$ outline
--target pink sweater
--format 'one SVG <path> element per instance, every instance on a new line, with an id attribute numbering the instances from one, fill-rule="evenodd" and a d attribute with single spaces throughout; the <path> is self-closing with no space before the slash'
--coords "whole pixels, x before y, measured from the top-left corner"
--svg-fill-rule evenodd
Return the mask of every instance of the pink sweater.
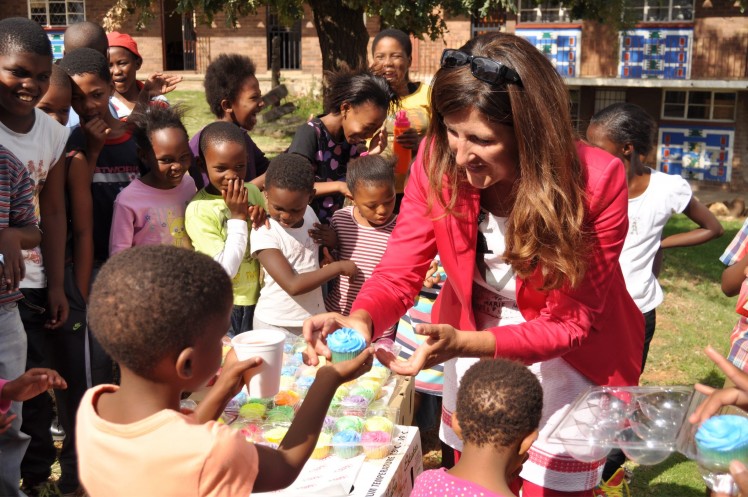
<path id="1" fill-rule="evenodd" d="M 634 385 L 638 383 L 643 343 L 643 317 L 627 292 L 618 260 L 628 228 L 626 173 L 620 160 L 603 151 L 580 142 L 577 149 L 586 177 L 586 225 L 592 234 L 594 245 L 583 281 L 574 289 L 564 288 L 547 292 L 537 290 L 541 275 L 541 266 L 529 280 L 517 279 L 516 300 L 526 323 L 488 329 L 496 336 L 495 356 L 514 359 L 529 364 L 561 356 L 578 371 L 598 385 Z M 411 171 L 397 224 L 382 261 L 362 289 L 351 310 L 364 309 L 372 316 L 376 338 L 410 308 L 431 262 L 438 252 L 448 277 L 431 314 L 433 323 L 446 323 L 463 330 L 476 330 L 472 306 L 473 270 L 475 260 L 480 191 L 468 185 L 460 190 L 455 214 L 443 216 L 444 209 L 435 201 L 429 211 L 428 199 L 430 187 L 423 163 L 423 143 Z"/>

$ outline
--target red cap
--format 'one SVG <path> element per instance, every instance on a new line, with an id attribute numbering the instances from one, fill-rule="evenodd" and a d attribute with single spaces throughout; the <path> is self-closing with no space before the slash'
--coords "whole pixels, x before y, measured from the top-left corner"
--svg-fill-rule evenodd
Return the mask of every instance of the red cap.
<path id="1" fill-rule="evenodd" d="M 108 43 L 109 47 L 122 47 L 128 50 L 133 53 L 137 57 L 142 59 L 142 56 L 139 54 L 137 44 L 133 38 L 130 35 L 114 31 L 107 34 Z"/>

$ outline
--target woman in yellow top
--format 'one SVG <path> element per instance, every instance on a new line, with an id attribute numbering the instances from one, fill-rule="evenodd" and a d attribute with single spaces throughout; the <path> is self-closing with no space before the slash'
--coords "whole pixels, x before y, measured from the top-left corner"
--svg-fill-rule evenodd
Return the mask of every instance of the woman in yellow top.
<path id="1" fill-rule="evenodd" d="M 372 53 L 373 63 L 371 68 L 372 72 L 385 78 L 400 98 L 400 105 L 395 110 L 405 110 L 412 127 L 394 139 L 403 147 L 415 152 L 428 127 L 430 116 L 429 86 L 423 83 L 410 81 L 409 72 L 412 61 L 412 45 L 409 35 L 402 31 L 395 29 L 385 29 L 376 35 L 372 44 Z M 396 175 L 396 190 L 398 194 L 398 201 L 402 196 L 405 180 L 405 175 Z M 394 111 L 387 121 L 389 128 L 394 120 Z"/>

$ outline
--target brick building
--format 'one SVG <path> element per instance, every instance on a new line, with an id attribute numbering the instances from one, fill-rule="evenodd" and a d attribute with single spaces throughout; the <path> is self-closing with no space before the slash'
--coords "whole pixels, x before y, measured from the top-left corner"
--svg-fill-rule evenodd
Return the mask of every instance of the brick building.
<path id="1" fill-rule="evenodd" d="M 438 41 L 414 40 L 413 77 L 427 81 L 435 71 L 443 47 L 458 47 L 475 34 L 493 30 L 509 31 L 526 38 L 547 55 L 567 82 L 573 102 L 572 114 L 581 133 L 594 112 L 612 103 L 626 101 L 642 105 L 659 121 L 657 156 L 649 159 L 665 172 L 684 175 L 697 183 L 744 191 L 748 184 L 748 15 L 742 13 L 733 0 L 631 0 L 629 10 L 639 22 L 627 32 L 616 32 L 609 26 L 573 20 L 561 1 L 519 0 L 519 13 L 499 13 L 486 19 L 457 18 L 447 19 L 448 33 Z M 120 30 L 134 35 L 144 56 L 143 73 L 161 70 L 201 74 L 212 58 L 223 52 L 238 52 L 251 56 L 257 64 L 260 74 L 269 67 L 270 38 L 280 36 L 283 74 L 286 80 L 307 80 L 321 75 L 321 54 L 310 8 L 306 6 L 302 20 L 284 27 L 269 9 L 261 8 L 257 14 L 240 18 L 236 28 L 227 27 L 223 16 L 217 16 L 210 26 L 199 22 L 196 15 L 171 14 L 177 0 L 153 1 L 152 19 L 143 31 L 135 31 L 134 19 L 127 20 Z M 59 55 L 65 26 L 84 19 L 102 23 L 114 0 L 16 0 L 7 4 L 0 16 L 31 16 L 47 28 Z M 365 22 L 371 37 L 381 28 L 378 17 L 368 17 Z"/>

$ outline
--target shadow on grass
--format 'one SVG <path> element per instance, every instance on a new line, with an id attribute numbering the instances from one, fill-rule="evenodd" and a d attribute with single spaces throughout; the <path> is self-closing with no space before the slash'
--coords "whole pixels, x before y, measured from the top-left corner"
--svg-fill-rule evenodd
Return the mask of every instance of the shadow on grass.
<path id="1" fill-rule="evenodd" d="M 681 475 L 684 471 L 690 474 L 692 465 L 695 471 L 695 466 L 691 464 L 685 456 L 676 453 L 660 464 L 651 466 L 637 466 L 634 470 L 633 478 L 630 485 L 631 495 L 638 497 L 651 496 L 676 497 L 705 497 L 706 493 L 706 486 L 701 487 L 695 486 L 690 482 L 676 483 L 682 481 Z M 670 481 L 654 482 L 667 471 L 672 475 L 667 480 L 675 480 L 676 482 Z"/>
<path id="2" fill-rule="evenodd" d="M 724 384 L 725 380 L 725 375 L 719 370 L 715 367 L 704 377 L 698 380 L 699 383 L 712 387 L 717 388 L 722 388 Z"/>

